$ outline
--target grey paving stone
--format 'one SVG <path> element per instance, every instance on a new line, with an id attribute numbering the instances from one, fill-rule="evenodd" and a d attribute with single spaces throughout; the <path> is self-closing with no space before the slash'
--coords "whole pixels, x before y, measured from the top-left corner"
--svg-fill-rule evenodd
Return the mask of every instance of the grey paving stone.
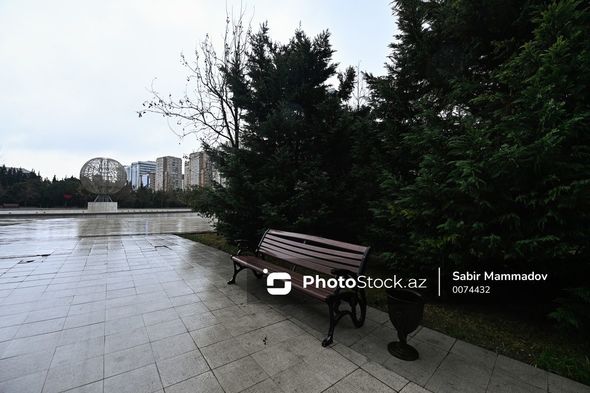
<path id="1" fill-rule="evenodd" d="M 81 314 L 69 315 L 68 316 L 65 321 L 64 329 L 66 329 L 83 326 L 99 323 L 105 321 L 105 310 L 95 310 L 90 312 Z"/>
<path id="2" fill-rule="evenodd" d="M 63 330 L 59 343 L 61 345 L 71 344 L 79 341 L 83 341 L 91 338 L 100 337 L 105 335 L 105 325 L 102 321 L 101 323 Z"/>
<path id="3" fill-rule="evenodd" d="M 383 340 L 383 338 L 370 334 L 353 345 L 352 345 L 351 349 L 361 354 L 375 362 L 382 363 L 390 359 L 392 356 L 387 350 L 387 341 Z"/>
<path id="4" fill-rule="evenodd" d="M 387 352 L 389 359 L 382 363 L 385 367 L 418 384 L 425 385 L 426 383 L 432 376 L 447 355 L 447 353 L 432 345 L 421 342 L 416 342 L 413 346 L 417 349 L 420 355 L 419 359 L 415 361 L 409 362 L 395 358 Z M 382 345 L 386 345 L 384 342 Z"/>
<path id="5" fill-rule="evenodd" d="M 108 335 L 136 329 L 144 327 L 143 319 L 141 315 L 134 315 L 126 317 L 117 319 L 107 320 L 105 323 L 105 334 Z"/>
<path id="6" fill-rule="evenodd" d="M 16 333 L 20 327 L 20 325 L 15 325 L 17 326 L 12 326 L 1 328 L 0 329 L 0 342 L 2 342 L 10 340 L 16 335 Z"/>
<path id="7" fill-rule="evenodd" d="M 150 393 L 158 391 L 162 389 L 162 387 L 155 363 L 147 366 L 143 367 L 107 378 L 104 381 L 104 393 Z"/>
<path id="8" fill-rule="evenodd" d="M 548 387 L 550 393 L 590 393 L 590 386 L 584 385 L 575 381 L 562 377 L 552 373 L 548 373 Z"/>
<path id="9" fill-rule="evenodd" d="M 315 338 L 309 334 L 303 334 L 284 341 L 278 344 L 278 346 L 301 356 L 315 356 L 315 354 L 324 350 L 324 349 L 321 345 L 321 341 Z"/>
<path id="10" fill-rule="evenodd" d="M 141 328 L 127 331 L 120 332 L 115 334 L 106 336 L 105 341 L 105 353 L 108 353 L 118 351 L 129 348 L 148 343 L 149 339 L 146 328 L 142 326 Z"/>
<path id="11" fill-rule="evenodd" d="M 493 367 L 496 361 L 497 354 L 493 352 L 463 341 L 457 340 L 451 349 L 451 352 L 470 360 L 478 363 L 485 367 Z"/>
<path id="12" fill-rule="evenodd" d="M 212 372 L 206 372 L 202 374 L 166 388 L 165 393 L 225 393 Z"/>
<path id="13" fill-rule="evenodd" d="M 198 347 L 204 347 L 218 342 L 223 341 L 231 337 L 230 333 L 225 328 L 222 324 L 219 324 L 211 326 L 192 331 L 190 333 Z"/>
<path id="14" fill-rule="evenodd" d="M 88 303 L 72 305 L 69 310 L 68 316 L 78 315 L 85 314 L 97 311 L 101 312 L 105 310 L 106 304 L 104 301 L 97 301 Z"/>
<path id="15" fill-rule="evenodd" d="M 401 390 L 405 386 L 410 382 L 405 378 L 391 370 L 390 370 L 375 362 L 370 361 L 364 364 L 360 367 L 393 389 L 397 391 Z"/>
<path id="16" fill-rule="evenodd" d="M 254 385 L 247 389 L 242 391 L 242 393 L 272 393 L 281 392 L 280 388 L 276 385 L 272 379 L 268 378 Z"/>
<path id="17" fill-rule="evenodd" d="M 197 347 L 191 337 L 188 333 L 181 334 L 165 338 L 151 343 L 154 354 L 156 360 L 161 360 L 176 356 L 197 349 Z"/>
<path id="18" fill-rule="evenodd" d="M 43 389 L 43 393 L 55 393 L 78 387 L 103 379 L 103 356 L 76 363 L 70 363 L 53 368 L 49 370 L 45 384 Z"/>
<path id="19" fill-rule="evenodd" d="M 449 351 L 452 346 L 455 343 L 456 339 L 444 334 L 428 328 L 422 327 L 414 337 L 409 341 L 415 340 L 419 340 L 438 347 L 439 348 L 444 351 Z"/>
<path id="20" fill-rule="evenodd" d="M 327 393 L 395 393 L 395 391 L 372 376 L 363 370 L 359 369 L 347 376 L 325 391 Z"/>
<path id="21" fill-rule="evenodd" d="M 199 314 L 194 314 L 181 316 L 181 318 L 186 327 L 190 331 L 197 330 L 206 327 L 218 324 L 219 322 L 209 311 Z"/>
<path id="22" fill-rule="evenodd" d="M 246 357 L 220 367 L 213 370 L 214 373 L 223 389 L 224 389 L 226 393 L 237 393 L 258 383 L 268 378 L 268 376 L 260 366 L 256 363 L 252 357 Z"/>
<path id="23" fill-rule="evenodd" d="M 502 393 L 536 393 L 547 392 L 547 390 L 539 388 L 524 382 L 523 380 L 499 370 L 495 370 L 491 378 L 487 388 L 487 392 Z"/>
<path id="24" fill-rule="evenodd" d="M 145 325 L 148 326 L 177 319 L 180 317 L 173 307 L 148 313 L 143 314 L 143 317 Z"/>
<path id="25" fill-rule="evenodd" d="M 2 357 L 9 357 L 21 354 L 44 351 L 53 351 L 57 346 L 60 340 L 62 332 L 53 332 L 51 333 L 43 334 L 34 336 L 17 339 L 8 342 L 9 344 L 3 352 Z"/>
<path id="26" fill-rule="evenodd" d="M 457 392 L 457 393 L 467 391 L 475 393 L 481 392 L 485 392 L 492 373 L 492 366 L 486 366 L 458 355 L 454 353 L 450 353 L 445 359 L 425 385 L 427 389 L 434 391 Z"/>
<path id="27" fill-rule="evenodd" d="M 345 358 L 337 352 L 330 348 L 325 348 L 321 351 L 304 356 L 304 361 L 312 366 L 316 371 L 319 374 L 331 384 L 336 382 L 355 370 L 358 366 Z"/>
<path id="28" fill-rule="evenodd" d="M 259 322 L 246 315 L 246 316 L 237 319 L 233 321 L 230 321 L 223 323 L 225 327 L 230 333 L 233 336 L 238 336 L 256 329 L 263 327 Z"/>
<path id="29" fill-rule="evenodd" d="M 179 296 L 171 297 L 171 301 L 174 307 L 178 307 L 192 303 L 196 303 L 201 301 L 200 300 L 196 294 L 192 293 L 188 294 Z"/>
<path id="30" fill-rule="evenodd" d="M 367 357 L 353 350 L 349 347 L 339 343 L 332 346 L 332 349 L 336 351 L 346 358 L 354 363 L 359 366 L 364 364 L 369 361 Z"/>
<path id="31" fill-rule="evenodd" d="M 208 346 L 200 349 L 202 353 L 209 365 L 213 369 L 241 358 L 247 356 L 248 352 L 243 348 L 236 339 L 229 339 Z"/>
<path id="32" fill-rule="evenodd" d="M 154 358 L 150 344 L 148 343 L 123 350 L 106 354 L 104 358 L 104 371 L 105 377 L 109 377 L 118 374 L 132 370 L 154 363 Z"/>
<path id="33" fill-rule="evenodd" d="M 36 322 L 28 323 L 21 325 L 15 337 L 20 338 L 32 336 L 59 331 L 64 327 L 65 318 L 58 318 L 54 319 Z"/>
<path id="34" fill-rule="evenodd" d="M 102 393 L 103 391 L 103 380 L 81 386 L 67 391 L 67 393 Z"/>
<path id="35" fill-rule="evenodd" d="M 106 298 L 109 299 L 119 298 L 121 297 L 137 295 L 134 287 L 130 287 L 128 288 L 117 289 L 111 290 L 107 290 L 106 294 Z"/>
<path id="36" fill-rule="evenodd" d="M 291 367 L 303 363 L 303 356 L 294 352 L 288 347 L 284 345 L 274 345 L 251 355 L 264 370 L 268 375 L 273 376 Z"/>
<path id="37" fill-rule="evenodd" d="M 231 306 L 211 311 L 214 316 L 222 323 L 230 323 L 235 320 L 242 317 L 247 315 L 245 311 L 240 307 L 236 305 Z"/>
<path id="38" fill-rule="evenodd" d="M 37 322 L 51 319 L 60 318 L 65 318 L 68 314 L 69 306 L 62 306 L 58 307 L 54 307 L 46 309 L 31 311 L 26 318 L 25 323 Z"/>
<path id="39" fill-rule="evenodd" d="M 244 334 L 235 338 L 248 353 L 253 353 L 263 349 L 270 345 L 278 343 L 300 335 L 304 333 L 304 331 L 292 322 L 287 320 L 284 320 Z"/>
<path id="40" fill-rule="evenodd" d="M 233 306 L 234 304 L 230 299 L 225 296 L 221 294 L 221 296 L 213 298 L 207 299 L 202 300 L 203 304 L 211 311 L 224 308 L 227 307 Z"/>
<path id="41" fill-rule="evenodd" d="M 166 387 L 196 376 L 210 370 L 205 360 L 199 351 L 195 350 L 178 356 L 158 361 L 157 365 L 163 385 Z"/>
<path id="42" fill-rule="evenodd" d="M 74 296 L 71 304 L 74 305 L 94 302 L 98 301 L 102 301 L 106 299 L 106 293 L 104 292 L 96 292 L 98 293 L 93 293 L 81 295 L 76 295 Z"/>
<path id="43" fill-rule="evenodd" d="M 548 387 L 548 372 L 516 360 L 508 358 L 500 354 L 497 359 L 495 365 L 495 371 L 499 371 L 517 378 L 530 385 L 532 385 L 546 391 Z"/>
<path id="44" fill-rule="evenodd" d="M 380 324 L 386 322 L 390 320 L 389 315 L 388 313 L 369 306 L 367 309 L 366 318 L 367 318 L 376 322 Z"/>
<path id="45" fill-rule="evenodd" d="M 150 341 L 157 341 L 167 337 L 175 336 L 176 335 L 188 332 L 183 322 L 178 318 L 175 319 L 170 321 L 164 322 L 154 325 L 147 326 L 147 330 Z"/>
<path id="46" fill-rule="evenodd" d="M 104 355 L 104 336 L 99 336 L 88 340 L 79 341 L 69 344 L 58 346 L 55 351 L 51 365 L 52 368 L 57 367 L 61 364 L 68 363 L 76 363 L 88 359 Z"/>
<path id="47" fill-rule="evenodd" d="M 25 312 L 21 313 L 8 315 L 5 315 L 0 318 L 0 328 L 11 326 L 19 325 L 24 322 L 29 314 L 29 312 Z"/>
<path id="48" fill-rule="evenodd" d="M 43 370 L 35 373 L 26 375 L 18 378 L 8 380 L 0 383 L 0 392 L 7 393 L 40 393 L 43 387 L 47 373 L 47 370 Z"/>
<path id="49" fill-rule="evenodd" d="M 283 392 L 288 393 L 296 392 L 299 393 L 317 393 L 323 391 L 332 385 L 332 384 L 314 369 L 314 367 L 304 362 L 293 366 L 272 377 L 272 378 L 275 383 Z"/>
<path id="50" fill-rule="evenodd" d="M 412 382 L 411 382 L 403 388 L 400 392 L 401 393 L 433 393 L 428 390 Z"/>
<path id="51" fill-rule="evenodd" d="M 45 352 L 39 352 L 21 355 L 8 358 L 0 359 L 0 382 L 20 377 L 37 372 L 48 369 L 53 355 L 53 351 L 47 351 Z"/>
<path id="52" fill-rule="evenodd" d="M 136 315 L 140 315 L 143 311 L 136 305 L 129 305 L 125 306 L 111 308 L 107 308 L 106 313 L 106 320 L 108 321 L 132 316 Z"/>

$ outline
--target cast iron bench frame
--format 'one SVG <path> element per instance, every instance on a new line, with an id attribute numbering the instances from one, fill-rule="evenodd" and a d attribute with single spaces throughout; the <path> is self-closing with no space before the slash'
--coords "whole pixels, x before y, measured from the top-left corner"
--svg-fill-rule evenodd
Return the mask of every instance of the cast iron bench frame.
<path id="1" fill-rule="evenodd" d="M 263 235 L 252 257 L 243 255 L 243 248 L 244 241 L 238 241 L 239 249 L 237 254 L 231 256 L 234 269 L 233 277 L 227 284 L 235 284 L 236 275 L 242 270 L 248 268 L 259 278 L 273 272 L 288 272 L 291 276 L 291 285 L 293 289 L 319 300 L 327 303 L 330 319 L 329 332 L 322 342 L 322 346 L 326 347 L 333 342 L 334 329 L 339 320 L 346 315 L 350 315 L 355 327 L 360 328 L 364 323 L 366 315 L 366 297 L 364 289 L 356 288 L 352 290 L 338 288 L 334 289 L 310 287 L 303 288 L 302 281 L 302 275 L 295 270 L 300 267 L 322 275 L 327 279 L 333 277 L 356 278 L 364 272 L 367 258 L 370 248 L 354 244 L 299 233 L 268 229 Z M 266 257 L 271 257 L 286 263 L 290 269 L 267 260 Z M 339 309 L 342 301 L 348 302 L 350 309 L 344 310 Z M 266 268 L 268 273 L 263 273 Z"/>

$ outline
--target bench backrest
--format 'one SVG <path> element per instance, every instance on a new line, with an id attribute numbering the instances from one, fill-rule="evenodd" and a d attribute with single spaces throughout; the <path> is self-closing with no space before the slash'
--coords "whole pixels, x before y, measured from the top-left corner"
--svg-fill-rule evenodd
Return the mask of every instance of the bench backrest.
<path id="1" fill-rule="evenodd" d="M 343 269 L 360 275 L 364 270 L 366 257 L 370 248 L 362 246 L 305 234 L 269 229 L 264 234 L 257 248 L 257 252 L 282 260 L 288 263 L 326 274 L 332 274 L 332 269 Z"/>

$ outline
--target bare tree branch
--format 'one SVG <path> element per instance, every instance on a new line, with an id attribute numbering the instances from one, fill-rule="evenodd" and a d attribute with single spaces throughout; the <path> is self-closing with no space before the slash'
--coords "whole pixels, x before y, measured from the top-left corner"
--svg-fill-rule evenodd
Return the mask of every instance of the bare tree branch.
<path id="1" fill-rule="evenodd" d="M 221 143 L 239 149 L 243 116 L 243 111 L 234 99 L 229 79 L 231 74 L 242 76 L 245 68 L 251 29 L 250 24 L 244 26 L 245 10 L 241 6 L 238 15 L 226 11 L 225 29 L 223 43 L 223 54 L 219 55 L 208 33 L 194 52 L 194 59 L 190 61 L 181 53 L 181 63 L 188 71 L 184 94 L 179 98 L 174 98 L 171 93 L 165 98 L 155 89 L 153 80 L 150 90 L 152 97 L 143 103 L 143 109 L 138 111 L 139 118 L 148 113 L 158 114 L 168 119 L 169 128 L 180 138 L 190 135 L 194 135 L 210 144 Z"/>

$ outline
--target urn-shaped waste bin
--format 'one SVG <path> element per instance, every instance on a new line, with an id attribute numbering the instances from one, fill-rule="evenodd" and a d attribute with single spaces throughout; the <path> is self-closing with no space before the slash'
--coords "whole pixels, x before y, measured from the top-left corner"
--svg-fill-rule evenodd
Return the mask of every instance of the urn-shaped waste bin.
<path id="1" fill-rule="evenodd" d="M 407 336 L 415 330 L 420 324 L 422 320 L 424 307 L 424 299 L 420 294 L 414 291 L 406 289 L 392 289 L 387 290 L 389 316 L 391 321 L 397 331 L 399 342 L 392 342 L 388 344 L 388 351 L 395 357 L 405 360 L 414 360 L 418 359 L 419 355 L 416 349 L 410 346 L 407 342 Z"/>

